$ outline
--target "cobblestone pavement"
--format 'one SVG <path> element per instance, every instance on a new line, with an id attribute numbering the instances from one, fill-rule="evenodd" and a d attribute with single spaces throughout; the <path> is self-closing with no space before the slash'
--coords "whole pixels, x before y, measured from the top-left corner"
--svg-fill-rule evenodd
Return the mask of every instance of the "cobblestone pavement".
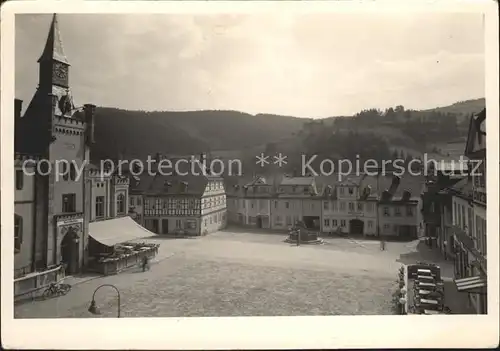
<path id="1" fill-rule="evenodd" d="M 284 235 L 269 235 L 246 233 L 219 232 L 199 239 L 172 239 L 152 238 L 145 241 L 161 243 L 157 259 L 152 264 L 150 271 L 143 272 L 137 267 L 118 275 L 98 278 L 76 285 L 68 295 L 54 299 L 16 305 L 15 318 L 95 317 L 87 311 L 94 289 L 102 284 L 115 284 L 121 293 L 121 317 L 231 316 L 288 315 L 316 315 L 391 314 L 391 293 L 394 287 L 401 255 L 415 253 L 417 243 L 389 243 L 386 251 L 380 251 L 378 242 L 369 240 L 329 239 L 324 245 L 312 246 L 303 245 L 299 247 L 284 243 Z M 101 317 L 115 317 L 117 313 L 117 299 L 114 289 L 104 287 L 97 292 L 96 301 L 102 313 Z"/>

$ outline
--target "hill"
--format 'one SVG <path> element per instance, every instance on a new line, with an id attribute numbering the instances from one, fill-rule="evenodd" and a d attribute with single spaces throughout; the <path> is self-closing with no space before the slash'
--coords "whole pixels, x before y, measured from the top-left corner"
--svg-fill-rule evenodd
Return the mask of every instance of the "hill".
<path id="1" fill-rule="evenodd" d="M 466 117 L 481 110 L 485 105 L 485 99 L 475 99 L 456 103 L 449 106 L 420 111 L 405 110 L 402 106 L 388 109 L 384 112 L 374 109 L 362 111 L 354 116 L 331 117 L 319 120 L 267 114 L 253 115 L 236 111 L 213 111 L 160 112 L 132 111 L 103 107 L 97 107 L 95 129 L 96 143 L 91 151 L 92 160 L 122 156 L 126 158 L 145 158 L 159 152 L 165 154 L 195 154 L 208 151 L 224 157 L 233 157 L 237 155 L 254 155 L 269 148 L 272 143 L 273 150 L 284 151 L 320 151 L 324 154 L 336 154 L 336 150 L 332 150 L 336 142 L 330 140 L 330 135 L 335 134 L 340 141 L 339 136 L 347 135 L 346 142 L 355 141 L 365 138 L 378 145 L 380 155 L 387 154 L 384 143 L 391 149 L 405 148 L 415 153 L 424 152 L 450 140 L 464 138 L 468 124 Z"/>
<path id="2" fill-rule="evenodd" d="M 424 110 L 424 112 L 428 112 L 432 111 L 444 113 L 450 113 L 458 115 L 464 115 L 468 116 L 472 114 L 480 112 L 486 105 L 485 98 L 479 98 L 481 99 L 476 99 L 457 102 L 451 105 L 443 107 L 439 107 L 427 110 Z"/>
<path id="3" fill-rule="evenodd" d="M 242 149 L 265 143 L 271 140 L 278 140 L 300 130 L 305 119 L 290 117 L 264 114 L 252 115 L 235 111 L 200 111 L 178 112 L 158 112 L 130 111 L 112 108 L 98 107 L 96 111 L 95 137 L 97 142 L 91 150 L 92 160 L 119 156 L 130 158 L 145 158 L 149 155 L 153 156 L 158 152 L 166 154 L 197 154 L 202 151 Z"/>

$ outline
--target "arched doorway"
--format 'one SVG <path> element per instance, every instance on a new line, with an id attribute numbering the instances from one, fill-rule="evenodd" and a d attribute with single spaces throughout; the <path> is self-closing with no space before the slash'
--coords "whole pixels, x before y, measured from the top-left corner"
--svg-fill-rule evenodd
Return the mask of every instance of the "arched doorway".
<path id="1" fill-rule="evenodd" d="M 262 228 L 262 218 L 261 216 L 257 216 L 257 228 Z"/>
<path id="2" fill-rule="evenodd" d="M 65 266 L 66 274 L 73 274 L 78 272 L 79 260 L 79 239 L 78 234 L 74 227 L 70 227 L 61 242 L 60 248 L 61 256 L 61 261 Z"/>
<path id="3" fill-rule="evenodd" d="M 350 233 L 354 235 L 362 235 L 364 232 L 364 223 L 362 220 L 356 219 L 354 219 L 350 221 Z"/>

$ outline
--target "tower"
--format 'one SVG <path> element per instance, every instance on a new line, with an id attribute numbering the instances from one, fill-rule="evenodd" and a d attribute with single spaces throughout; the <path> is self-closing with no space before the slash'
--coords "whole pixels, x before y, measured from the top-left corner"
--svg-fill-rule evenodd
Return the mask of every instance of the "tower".
<path id="1" fill-rule="evenodd" d="M 75 107 L 69 84 L 69 73 L 70 65 L 63 48 L 57 15 L 53 14 L 46 42 L 39 60 L 39 82 L 37 90 L 22 119 L 23 132 L 22 143 L 24 148 L 50 162 L 51 172 L 45 177 L 43 186 L 36 191 L 45 202 L 44 210 L 36 213 L 36 249 L 38 265 L 51 266 L 64 262 L 69 273 L 77 272 L 83 264 L 86 255 L 88 218 L 85 218 L 88 205 L 85 168 L 89 158 L 89 147 L 93 140 L 93 130 L 95 106 L 91 105 Z"/>
<path id="2" fill-rule="evenodd" d="M 40 69 L 39 72 L 39 88 L 45 91 L 49 92 L 53 84 L 62 88 L 69 88 L 69 69 L 70 65 L 64 51 L 56 13 L 54 14 L 52 20 L 46 42 L 43 52 L 38 61 Z"/>

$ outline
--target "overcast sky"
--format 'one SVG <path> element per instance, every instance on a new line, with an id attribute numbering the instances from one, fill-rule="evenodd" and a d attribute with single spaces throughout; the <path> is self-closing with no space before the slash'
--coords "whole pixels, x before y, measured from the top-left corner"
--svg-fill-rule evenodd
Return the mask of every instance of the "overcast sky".
<path id="1" fill-rule="evenodd" d="M 384 108 L 401 104 L 408 108 L 422 109 L 448 105 L 461 100 L 484 97 L 484 45 L 482 16 L 478 14 L 384 14 L 340 14 L 282 15 L 247 14 L 243 15 L 121 15 L 59 15 L 60 30 L 66 54 L 71 64 L 70 84 L 77 104 L 92 103 L 96 105 L 128 109 L 159 110 L 231 109 L 252 113 L 272 113 L 305 117 L 323 117 L 352 114 L 366 108 Z M 38 59 L 43 49 L 50 24 L 51 15 L 16 15 L 16 97 L 23 99 L 26 105 L 35 91 L 38 79 Z"/>

